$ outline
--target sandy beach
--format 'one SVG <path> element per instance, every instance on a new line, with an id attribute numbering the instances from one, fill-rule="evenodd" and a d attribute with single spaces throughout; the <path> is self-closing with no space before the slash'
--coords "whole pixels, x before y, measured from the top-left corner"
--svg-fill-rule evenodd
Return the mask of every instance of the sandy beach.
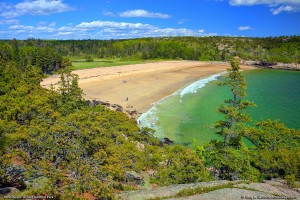
<path id="1" fill-rule="evenodd" d="M 79 75 L 79 86 L 83 89 L 86 99 L 93 100 L 99 100 L 113 104 L 121 105 L 126 110 L 136 110 L 140 113 L 146 112 L 152 105 L 152 104 L 182 88 L 202 78 L 225 71 L 229 66 L 229 64 L 221 63 L 215 63 L 192 61 L 167 61 L 163 62 L 151 63 L 112 67 L 105 67 L 73 71 L 72 73 Z M 44 87 L 50 87 L 51 83 L 56 84 L 60 77 L 56 75 L 43 80 L 41 84 Z M 241 70 L 246 70 L 253 69 L 253 67 L 247 66 L 241 66 Z"/>

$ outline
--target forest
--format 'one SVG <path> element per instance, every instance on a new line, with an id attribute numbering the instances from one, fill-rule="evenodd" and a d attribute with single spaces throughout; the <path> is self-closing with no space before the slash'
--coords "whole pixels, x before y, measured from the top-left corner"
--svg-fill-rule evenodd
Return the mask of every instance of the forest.
<path id="1" fill-rule="evenodd" d="M 242 38 L 220 37 L 195 38 L 191 37 L 175 38 L 153 38 L 125 40 L 93 41 L 49 41 L 30 39 L 23 41 L 18 40 L 0 41 L 0 188 L 13 187 L 17 189 L 20 196 L 39 195 L 49 195 L 57 199 L 86 199 L 90 196 L 100 199 L 115 199 L 114 194 L 121 191 L 138 189 L 142 184 L 131 180 L 130 174 L 154 172 L 150 175 L 150 184 L 160 186 L 216 180 L 248 180 L 258 182 L 273 178 L 283 178 L 293 188 L 300 177 L 300 130 L 291 129 L 278 121 L 264 120 L 256 122 L 255 126 L 248 126 L 247 122 L 251 120 L 246 108 L 256 104 L 244 100 L 247 83 L 239 70 L 239 65 L 235 56 L 248 60 L 262 60 L 270 62 L 300 62 L 300 37 L 261 38 Z M 135 121 L 129 118 L 123 113 L 111 110 L 99 105 L 87 105 L 83 97 L 83 92 L 78 85 L 78 76 L 72 74 L 69 68 L 72 64 L 70 58 L 75 57 L 84 58 L 88 55 L 99 58 L 126 57 L 141 59 L 152 59 L 156 58 L 202 60 L 226 60 L 231 62 L 231 67 L 228 71 L 228 77 L 220 84 L 232 92 L 232 99 L 225 100 L 218 110 L 223 119 L 214 124 L 216 134 L 220 135 L 222 139 L 212 141 L 206 145 L 202 146 L 195 143 L 192 149 L 183 146 L 165 144 L 154 137 L 151 128 L 140 129 Z M 60 73 L 59 89 L 45 89 L 40 86 L 40 81 L 48 73 Z M 252 146 L 246 146 L 241 138 L 247 138 L 252 142 Z"/>
<path id="2" fill-rule="evenodd" d="M 33 39 L 23 40 L 0 40 L 1 58 L 8 61 L 13 60 L 24 66 L 28 65 L 40 66 L 45 74 L 63 67 L 69 64 L 67 58 L 83 58 L 92 61 L 92 58 L 110 58 L 133 59 L 178 59 L 189 60 L 212 61 L 224 61 L 229 60 L 237 56 L 245 60 L 261 61 L 272 63 L 276 62 L 289 63 L 300 63 L 300 36 L 293 36 L 283 37 L 255 38 L 231 37 L 178 37 L 156 38 L 147 38 L 120 40 L 60 40 L 62 41 Z"/>

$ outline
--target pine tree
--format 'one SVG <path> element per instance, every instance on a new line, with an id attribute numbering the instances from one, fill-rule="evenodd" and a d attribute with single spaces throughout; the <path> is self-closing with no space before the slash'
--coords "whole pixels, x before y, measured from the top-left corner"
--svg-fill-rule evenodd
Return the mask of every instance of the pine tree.
<path id="1" fill-rule="evenodd" d="M 254 103 L 242 99 L 246 96 L 246 82 L 244 77 L 239 70 L 240 69 L 238 61 L 235 59 L 231 61 L 231 68 L 227 70 L 229 73 L 228 78 L 219 85 L 225 85 L 229 87 L 233 97 L 225 101 L 225 105 L 221 105 L 218 111 L 224 115 L 224 119 L 219 121 L 214 124 L 214 128 L 221 129 L 216 133 L 223 137 L 223 141 L 213 140 L 205 147 L 208 154 L 208 162 L 220 172 L 217 178 L 235 180 L 240 179 L 244 179 L 256 181 L 259 176 L 259 172 L 251 166 L 251 153 L 245 144 L 243 144 L 242 140 L 245 130 L 244 124 L 250 121 L 251 119 L 249 115 L 245 110 L 247 107 L 254 106 Z"/>
<path id="2" fill-rule="evenodd" d="M 79 87 L 78 82 L 78 75 L 70 73 L 72 72 L 68 69 L 63 69 L 61 75 L 61 79 L 59 82 L 59 86 L 58 90 L 61 95 L 61 99 L 60 104 L 61 102 L 61 107 L 60 109 L 62 113 L 67 114 L 71 112 L 75 109 L 79 109 L 80 107 L 84 105 L 83 94 L 83 90 Z"/>
<path id="3" fill-rule="evenodd" d="M 241 141 L 242 131 L 244 123 L 251 121 L 251 117 L 245 110 L 247 107 L 255 106 L 254 102 L 247 101 L 242 99 L 247 96 L 245 90 L 246 90 L 247 84 L 244 77 L 239 70 L 240 70 L 239 63 L 238 59 L 231 60 L 231 68 L 227 70 L 229 73 L 228 78 L 223 82 L 219 85 L 225 85 L 229 87 L 232 94 L 232 98 L 225 100 L 225 105 L 221 105 L 218 111 L 224 115 L 224 120 L 221 120 L 214 124 L 214 127 L 221 129 L 216 133 L 224 137 L 224 146 L 227 147 L 230 145 L 239 145 Z"/>

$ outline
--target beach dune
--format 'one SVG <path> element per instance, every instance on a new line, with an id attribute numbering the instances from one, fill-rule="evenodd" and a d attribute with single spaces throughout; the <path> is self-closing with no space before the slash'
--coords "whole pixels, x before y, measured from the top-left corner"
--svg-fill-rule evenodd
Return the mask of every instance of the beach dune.
<path id="1" fill-rule="evenodd" d="M 166 61 L 162 62 L 141 64 L 113 67 L 105 67 L 73 71 L 72 73 L 79 75 L 79 86 L 83 89 L 86 99 L 95 100 L 107 101 L 111 104 L 117 104 L 122 106 L 126 110 L 136 110 L 141 113 L 146 112 L 152 105 L 152 104 L 182 88 L 202 78 L 225 71 L 229 66 L 229 64 L 223 63 L 204 62 L 192 61 Z M 43 80 L 41 84 L 42 86 L 47 87 L 58 82 L 59 78 L 57 75 Z M 253 67 L 247 66 L 241 66 L 242 71 L 243 70 L 253 69 Z"/>

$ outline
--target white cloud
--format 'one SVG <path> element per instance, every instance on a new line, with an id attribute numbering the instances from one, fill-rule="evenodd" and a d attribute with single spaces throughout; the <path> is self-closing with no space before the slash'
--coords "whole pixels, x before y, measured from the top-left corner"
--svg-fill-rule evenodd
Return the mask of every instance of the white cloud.
<path id="1" fill-rule="evenodd" d="M 104 11 L 103 10 L 102 15 L 109 17 L 115 17 L 116 15 L 112 12 L 108 11 Z"/>
<path id="2" fill-rule="evenodd" d="M 8 19 L 10 20 L 0 20 L 0 25 L 14 24 L 18 24 L 19 22 L 19 20 L 14 20 Z"/>
<path id="3" fill-rule="evenodd" d="M 237 28 L 241 31 L 251 30 L 253 28 L 250 26 L 241 26 Z"/>
<path id="4" fill-rule="evenodd" d="M 14 26 L 10 26 L 9 29 L 21 32 L 26 32 L 30 33 L 34 32 L 39 33 L 51 33 L 55 31 L 56 29 L 52 27 L 46 26 L 32 26 L 16 25 L 12 25 Z"/>
<path id="5" fill-rule="evenodd" d="M 250 5 L 248 6 L 255 5 L 263 5 L 263 4 L 267 5 L 271 5 L 294 4 L 300 4 L 299 0 L 229 0 L 230 5 L 236 5 L 234 6 L 245 5 Z"/>
<path id="6" fill-rule="evenodd" d="M 11 39 L 11 38 L 24 39 L 31 37 L 45 39 L 120 39 L 135 38 L 152 37 L 185 36 L 211 36 L 218 35 L 215 33 L 207 33 L 202 29 L 197 30 L 184 28 L 163 28 L 155 26 L 149 24 L 135 23 L 120 22 L 110 21 L 94 21 L 90 22 L 83 22 L 76 25 L 70 24 L 65 26 L 57 27 L 55 22 L 50 23 L 48 22 L 40 22 L 34 26 L 29 26 L 18 24 L 9 26 L 7 31 L 0 31 L 0 38 L 4 38 Z"/>
<path id="7" fill-rule="evenodd" d="M 280 6 L 279 8 L 275 8 L 275 9 L 272 8 L 271 10 L 274 15 L 276 15 L 280 13 L 286 11 L 284 12 L 289 12 L 294 11 L 295 8 L 291 6 Z"/>
<path id="8" fill-rule="evenodd" d="M 62 36 L 74 34 L 74 32 L 59 32 L 56 34 L 60 35 L 64 35 Z"/>
<path id="9" fill-rule="evenodd" d="M 282 12 L 289 12 L 300 11 L 300 0 L 229 0 L 229 4 L 233 6 L 245 6 L 262 5 L 266 5 L 270 7 L 270 12 L 271 10 L 272 14 L 276 15 Z"/>
<path id="10" fill-rule="evenodd" d="M 14 26 L 10 26 L 9 29 L 18 30 L 32 30 L 35 28 L 33 26 L 29 26 L 19 25 L 12 25 Z"/>
<path id="11" fill-rule="evenodd" d="M 167 28 L 161 29 L 157 28 L 159 29 L 152 30 L 147 33 L 147 34 L 151 35 L 155 35 L 159 37 L 162 36 L 199 36 L 205 31 L 203 30 L 195 30 L 183 28 L 178 29 L 172 28 Z"/>
<path id="12" fill-rule="evenodd" d="M 42 21 L 38 23 L 37 26 L 44 26 L 55 27 L 56 26 L 56 22 L 50 22 L 52 23 Z"/>
<path id="13" fill-rule="evenodd" d="M 76 28 L 80 28 L 93 29 L 107 27 L 119 29 L 150 29 L 155 27 L 153 26 L 148 24 L 136 23 L 118 22 L 108 21 L 95 21 L 91 22 L 83 22 L 77 25 L 76 24 Z"/>
<path id="14" fill-rule="evenodd" d="M 187 21 L 183 19 L 181 20 L 179 20 L 178 23 L 180 25 L 185 23 Z"/>
<path id="15" fill-rule="evenodd" d="M 145 10 L 139 9 L 135 10 L 130 10 L 123 12 L 119 13 L 119 16 L 122 17 L 135 17 L 152 18 L 170 18 L 170 15 L 161 13 L 157 13 L 151 12 Z"/>
<path id="16" fill-rule="evenodd" d="M 68 11 L 73 10 L 73 8 L 66 4 L 61 1 L 63 0 L 35 0 L 31 1 L 26 1 L 16 4 L 12 6 L 7 6 L 5 7 L 0 15 L 5 18 L 12 18 L 27 14 L 36 15 L 47 15 L 55 13 L 60 13 Z"/>

